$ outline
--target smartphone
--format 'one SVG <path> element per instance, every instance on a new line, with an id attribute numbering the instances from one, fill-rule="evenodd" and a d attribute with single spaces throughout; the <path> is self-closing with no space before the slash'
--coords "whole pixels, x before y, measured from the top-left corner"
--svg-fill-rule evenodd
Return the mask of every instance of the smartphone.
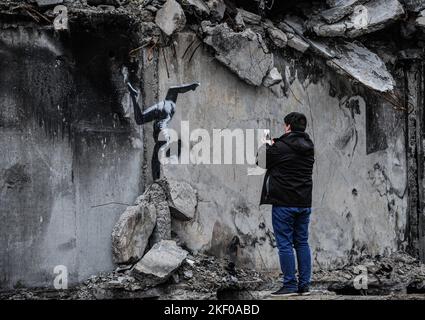
<path id="1" fill-rule="evenodd" d="M 263 134 L 264 136 L 264 141 L 269 144 L 271 144 L 271 136 L 270 131 L 269 129 L 265 129 Z"/>

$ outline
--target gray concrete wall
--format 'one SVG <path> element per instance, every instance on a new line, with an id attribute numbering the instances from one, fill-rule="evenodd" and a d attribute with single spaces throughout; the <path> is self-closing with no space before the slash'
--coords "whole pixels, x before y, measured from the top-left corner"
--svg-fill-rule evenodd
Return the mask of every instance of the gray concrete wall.
<path id="1" fill-rule="evenodd" d="M 128 52 L 128 40 L 107 29 L 108 39 L 73 29 L 73 36 L 68 39 L 29 27 L 3 26 L 0 35 L 0 217 L 0 287 L 52 285 L 55 265 L 67 265 L 72 284 L 98 272 L 112 270 L 110 233 L 115 222 L 126 206 L 115 204 L 97 206 L 112 202 L 131 203 L 142 190 L 149 173 L 143 159 L 149 159 L 153 145 L 150 124 L 136 130 L 124 84 L 128 73 L 121 52 Z M 316 267 L 333 268 L 363 253 L 381 254 L 403 248 L 407 203 L 404 116 L 382 100 L 352 86 L 345 80 L 337 76 L 319 61 L 293 56 L 283 57 L 276 53 L 275 64 L 288 80 L 291 88 L 277 96 L 267 88 L 255 88 L 243 82 L 215 60 L 205 47 L 201 46 L 189 62 L 190 55 L 182 56 L 195 35 L 184 33 L 178 36 L 176 51 L 166 48 L 138 71 L 144 87 L 143 101 L 148 106 L 164 96 L 169 85 L 196 80 L 202 82 L 197 91 L 180 96 L 172 127 L 179 129 L 181 120 L 188 120 L 191 129 L 204 128 L 211 134 L 213 129 L 246 129 L 271 128 L 273 137 L 281 134 L 284 114 L 294 110 L 305 112 L 309 121 L 308 132 L 316 143 L 316 157 L 311 241 Z M 237 262 L 263 270 L 277 270 L 278 264 L 271 224 L 269 206 L 258 207 L 262 176 L 247 176 L 247 165 L 169 165 L 164 168 L 165 176 L 188 181 L 198 192 L 198 205 L 195 220 L 186 223 L 173 221 L 173 229 L 189 248 L 231 258 Z"/>
<path id="2" fill-rule="evenodd" d="M 286 89 L 287 95 L 277 96 L 267 88 L 256 88 L 243 82 L 222 65 L 215 61 L 205 47 L 200 47 L 191 60 L 188 54 L 182 58 L 186 49 L 194 38 L 194 34 L 181 34 L 176 41 L 176 55 L 172 49 L 165 49 L 166 62 L 162 57 L 159 68 L 160 96 L 164 96 L 169 85 L 197 80 L 201 82 L 201 87 L 194 92 L 179 96 L 176 114 L 172 121 L 172 127 L 179 131 L 181 121 L 189 121 L 191 130 L 198 128 L 206 129 L 212 137 L 213 129 L 247 129 L 270 128 L 273 136 L 282 135 L 284 115 L 292 111 L 301 111 L 307 115 L 309 123 L 308 131 L 316 145 L 316 161 L 314 171 L 313 210 L 310 236 L 316 268 L 335 268 L 362 254 L 384 254 L 403 247 L 406 223 L 407 194 L 406 189 L 406 165 L 404 139 L 404 115 L 383 100 L 351 85 L 331 71 L 321 62 L 301 57 L 285 57 L 275 54 L 275 64 L 282 74 L 286 74 L 290 87 Z M 263 176 L 247 176 L 247 165 L 179 165 L 165 165 L 164 170 L 166 177 L 185 180 L 198 190 L 199 202 L 195 219 L 190 222 L 174 222 L 174 230 L 191 249 L 210 252 L 220 256 L 230 256 L 238 262 L 266 270 L 278 270 L 278 262 L 272 234 L 270 206 L 258 207 Z"/>
<path id="3" fill-rule="evenodd" d="M 115 222 L 126 206 L 117 204 L 100 205 L 112 202 L 132 203 L 143 187 L 140 174 L 143 164 L 143 145 L 140 135 L 126 118 L 125 110 L 129 105 L 125 94 L 124 73 L 118 56 L 111 57 L 111 51 L 119 48 L 120 44 L 111 37 L 111 43 L 88 34 L 65 40 L 50 32 L 26 26 L 3 26 L 0 33 L 0 250 L 0 287 L 27 286 L 52 286 L 54 277 L 53 269 L 57 265 L 64 265 L 68 268 L 70 285 L 101 271 L 109 271 L 114 268 L 111 256 L 111 231 Z"/>

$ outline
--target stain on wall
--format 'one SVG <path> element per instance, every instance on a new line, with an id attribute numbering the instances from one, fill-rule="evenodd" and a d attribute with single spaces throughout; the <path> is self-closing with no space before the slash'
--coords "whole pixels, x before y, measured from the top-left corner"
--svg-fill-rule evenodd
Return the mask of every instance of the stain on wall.
<path id="1" fill-rule="evenodd" d="M 87 26 L 73 26 L 71 34 L 58 34 L 26 24 L 20 26 L 14 25 L 2 25 L 0 36 L 0 175 L 0 220 L 0 287 L 52 285 L 55 276 L 53 270 L 56 265 L 64 265 L 68 268 L 70 284 L 75 283 L 101 271 L 107 271 L 113 269 L 110 238 L 112 227 L 123 210 L 123 204 L 130 204 L 142 191 L 143 144 L 139 133 L 126 113 L 128 100 L 125 83 L 127 71 L 138 66 L 127 58 L 131 45 L 128 30 L 124 34 L 114 24 L 101 26 L 97 31 Z"/>

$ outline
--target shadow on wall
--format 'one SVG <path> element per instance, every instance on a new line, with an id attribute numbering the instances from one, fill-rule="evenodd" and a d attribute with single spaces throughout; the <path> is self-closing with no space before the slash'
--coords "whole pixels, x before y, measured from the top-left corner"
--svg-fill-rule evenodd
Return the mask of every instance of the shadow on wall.
<path id="1" fill-rule="evenodd" d="M 74 25 L 69 35 L 27 27 L 4 26 L 0 35 L 0 107 L 0 194 L 1 198 L 0 215 L 0 287 L 10 287 L 17 284 L 28 285 L 52 285 L 54 276 L 53 269 L 56 265 L 62 264 L 68 267 L 70 282 L 76 282 L 91 274 L 112 268 L 110 245 L 110 235 L 112 228 L 123 207 L 116 204 L 92 209 L 97 205 L 109 202 L 131 202 L 140 192 L 142 185 L 140 174 L 143 159 L 140 140 L 125 114 L 122 103 L 126 91 L 124 70 L 131 72 L 138 67 L 136 62 L 131 64 L 128 57 L 132 42 L 116 25 L 96 26 L 96 33 L 86 25 Z"/>

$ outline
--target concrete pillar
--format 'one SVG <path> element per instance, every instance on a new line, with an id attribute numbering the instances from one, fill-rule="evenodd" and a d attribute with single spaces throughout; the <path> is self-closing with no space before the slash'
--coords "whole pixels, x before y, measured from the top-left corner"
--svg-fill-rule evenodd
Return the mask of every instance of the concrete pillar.
<path id="1" fill-rule="evenodd" d="M 424 67 L 422 61 L 410 60 L 405 68 L 405 73 L 406 95 L 405 94 L 407 128 L 406 139 L 406 147 L 408 165 L 407 167 L 409 200 L 408 215 L 408 228 L 407 232 L 409 243 L 409 251 L 414 255 L 425 261 L 425 243 L 424 230 L 425 226 L 424 211 L 425 204 L 424 193 L 425 182 L 424 175 L 424 79 Z"/>

